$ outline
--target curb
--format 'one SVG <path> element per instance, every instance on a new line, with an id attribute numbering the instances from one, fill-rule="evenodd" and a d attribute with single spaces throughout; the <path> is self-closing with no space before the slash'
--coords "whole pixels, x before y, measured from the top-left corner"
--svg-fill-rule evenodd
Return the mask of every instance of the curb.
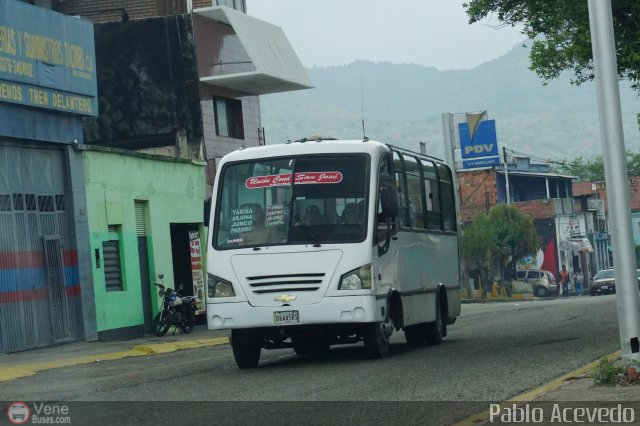
<path id="1" fill-rule="evenodd" d="M 525 302 L 533 302 L 540 299 L 532 298 L 489 298 L 487 299 L 461 299 L 461 304 L 487 304 L 494 303 Z"/>
<path id="2" fill-rule="evenodd" d="M 536 398 L 554 391 L 558 389 L 568 381 L 574 379 L 580 378 L 596 369 L 600 361 L 603 357 L 600 358 L 584 366 L 563 375 L 551 381 L 536 388 L 513 397 L 507 400 L 500 402 L 499 405 L 510 405 L 514 404 L 518 405 L 524 403 L 530 402 Z M 489 421 L 489 409 L 483 411 L 454 424 L 454 426 L 468 426 L 475 425 Z M 621 357 L 621 351 L 617 351 L 604 357 L 612 361 Z"/>
<path id="3" fill-rule="evenodd" d="M 5 382 L 14 380 L 20 378 L 32 376 L 41 371 L 77 365 L 86 364 L 97 362 L 114 360 L 131 357 L 147 356 L 175 352 L 180 350 L 201 348 L 219 345 L 228 344 L 230 340 L 226 337 L 218 337 L 207 339 L 197 339 L 179 342 L 138 345 L 126 351 L 112 352 L 53 361 L 18 365 L 11 367 L 0 367 L 0 382 Z"/>

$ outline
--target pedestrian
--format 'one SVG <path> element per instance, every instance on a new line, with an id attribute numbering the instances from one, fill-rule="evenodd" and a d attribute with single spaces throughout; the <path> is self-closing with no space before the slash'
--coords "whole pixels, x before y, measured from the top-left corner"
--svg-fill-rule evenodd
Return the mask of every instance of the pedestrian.
<path id="1" fill-rule="evenodd" d="M 581 297 L 582 293 L 582 289 L 583 285 L 584 277 L 581 271 L 581 270 L 578 269 L 574 276 L 575 286 L 576 295 Z"/>
<path id="2" fill-rule="evenodd" d="M 563 296 L 565 297 L 569 296 L 568 295 L 569 274 L 566 268 L 566 265 L 562 265 L 562 268 L 559 274 L 559 281 L 561 285 Z"/>

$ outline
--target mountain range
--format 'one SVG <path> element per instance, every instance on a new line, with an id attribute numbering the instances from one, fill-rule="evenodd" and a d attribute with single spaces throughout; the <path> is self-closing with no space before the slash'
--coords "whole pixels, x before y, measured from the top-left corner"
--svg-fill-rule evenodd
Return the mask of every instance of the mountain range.
<path id="1" fill-rule="evenodd" d="M 315 88 L 306 90 L 261 96 L 261 112 L 267 145 L 316 135 L 328 136 L 343 139 L 358 139 L 364 136 L 410 149 L 419 150 L 419 142 L 426 142 L 428 153 L 438 157 L 444 157 L 442 122 L 442 114 L 487 111 L 489 118 L 496 120 L 498 145 L 532 157 L 532 160 L 590 158 L 602 153 L 595 84 L 591 82 L 578 86 L 572 85 L 568 74 L 546 84 L 529 69 L 529 48 L 518 45 L 504 55 L 468 70 L 440 70 L 422 65 L 361 61 L 342 66 L 307 68 Z M 637 115 L 640 110 L 640 101 L 628 81 L 621 81 L 620 89 L 626 150 L 640 151 L 640 142 Z"/>

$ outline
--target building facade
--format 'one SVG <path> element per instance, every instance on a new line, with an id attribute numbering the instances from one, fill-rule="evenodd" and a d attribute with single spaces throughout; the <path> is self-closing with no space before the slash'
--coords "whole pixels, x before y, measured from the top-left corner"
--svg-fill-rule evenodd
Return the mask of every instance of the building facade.
<path id="1" fill-rule="evenodd" d="M 95 306 L 88 248 L 88 232 L 81 153 L 77 148 L 83 144 L 82 117 L 98 115 L 92 23 L 86 20 L 68 17 L 50 10 L 13 0 L 0 0 L 0 28 L 4 35 L 0 44 L 0 352 L 10 352 L 81 339 L 96 339 Z"/>
<path id="2" fill-rule="evenodd" d="M 138 334 L 148 326 L 149 312 L 158 309 L 154 281 L 170 285 L 185 283 L 189 292 L 198 293 L 202 275 L 194 272 L 199 260 L 192 255 L 203 248 L 206 197 L 210 197 L 217 159 L 234 149 L 266 143 L 260 120 L 259 95 L 312 87 L 306 73 L 281 29 L 247 15 L 244 0 L 191 1 L 47 0 L 24 1 L 0 0 L 0 29 L 5 36 L 0 39 L 0 311 L 0 352 L 9 352 L 81 339 L 88 340 Z M 88 145 L 129 150 L 173 158 L 168 162 L 149 157 L 84 148 Z M 135 172 L 136 182 L 128 178 L 136 168 L 148 172 L 148 176 Z M 152 186 L 164 181 L 162 189 Z"/>
<path id="3" fill-rule="evenodd" d="M 177 0 L 169 1 L 143 0 L 132 2 L 117 0 L 66 0 L 53 2 L 55 7 L 67 14 L 86 16 L 95 23 L 96 47 L 101 113 L 99 117 L 85 120 L 87 143 L 203 160 L 207 162 L 207 196 L 211 196 L 217 161 L 225 154 L 242 147 L 257 146 L 265 143 L 265 135 L 261 125 L 259 95 L 311 88 L 312 83 L 282 30 L 276 26 L 248 15 L 245 2 L 238 0 Z"/>
<path id="4" fill-rule="evenodd" d="M 541 249 L 535 258 L 525 259 L 520 266 L 524 268 L 549 270 L 556 275 L 563 264 L 573 270 L 584 270 L 589 272 L 593 269 L 591 256 L 584 254 L 594 252 L 587 237 L 589 218 L 574 206 L 572 187 L 572 177 L 554 173 L 547 164 L 532 164 L 527 157 L 519 157 L 510 163 L 506 171 L 502 168 L 486 168 L 457 171 L 457 178 L 460 190 L 460 218 L 463 223 L 471 221 L 497 204 L 509 202 L 513 206 L 532 217 L 540 240 Z"/>
<path id="5" fill-rule="evenodd" d="M 83 152 L 90 244 L 91 262 L 95 292 L 98 337 L 102 340 L 141 336 L 152 331 L 151 322 L 160 305 L 154 282 L 176 289 L 179 284 L 183 285 L 183 295 L 195 295 L 200 301 L 204 301 L 204 281 L 201 256 L 192 256 L 191 247 L 201 247 L 206 240 L 203 219 L 204 179 L 205 163 L 139 153 L 126 150 L 88 146 Z"/>
<path id="6" fill-rule="evenodd" d="M 592 240 L 594 241 L 595 257 L 599 270 L 613 267 L 613 256 L 611 238 L 609 231 L 607 194 L 605 181 L 586 181 L 573 183 L 575 201 L 580 204 L 583 210 L 591 212 L 593 216 Z M 636 251 L 636 261 L 639 265 L 640 245 L 640 176 L 629 176 L 629 190 L 632 226 Z"/>

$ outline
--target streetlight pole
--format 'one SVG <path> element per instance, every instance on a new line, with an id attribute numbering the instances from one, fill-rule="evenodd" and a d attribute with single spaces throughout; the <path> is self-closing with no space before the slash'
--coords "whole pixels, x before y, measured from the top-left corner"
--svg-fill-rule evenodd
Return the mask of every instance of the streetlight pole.
<path id="1" fill-rule="evenodd" d="M 603 153 L 609 212 L 611 216 L 611 232 L 613 247 L 616 287 L 616 292 L 622 359 L 627 364 L 640 359 L 640 295 L 638 291 L 638 278 L 636 268 L 635 250 L 632 238 L 633 234 L 631 223 L 627 172 L 620 102 L 619 85 L 613 27 L 611 0 L 588 0 L 588 4 L 600 127 L 601 141 L 603 148 Z"/>
<path id="2" fill-rule="evenodd" d="M 507 206 L 511 204 L 510 189 L 509 179 L 508 172 L 508 161 L 506 149 L 507 148 L 503 147 L 504 170 L 505 177 L 506 199 Z"/>

